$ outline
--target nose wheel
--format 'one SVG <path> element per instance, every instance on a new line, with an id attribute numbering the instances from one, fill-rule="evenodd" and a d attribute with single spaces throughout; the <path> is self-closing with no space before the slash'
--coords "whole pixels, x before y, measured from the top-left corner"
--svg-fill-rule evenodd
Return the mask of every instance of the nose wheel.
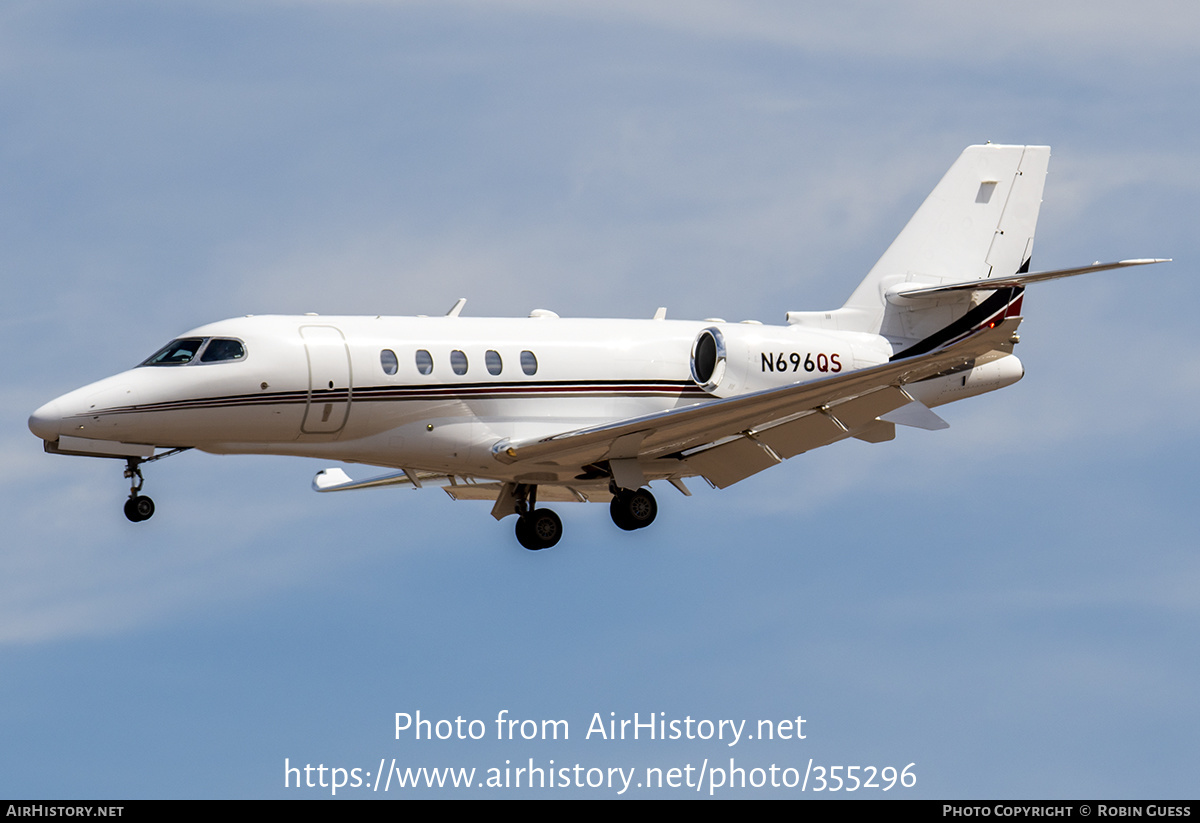
<path id="1" fill-rule="evenodd" d="M 130 480 L 130 492 L 123 509 L 125 516 L 132 522 L 139 522 L 150 519 L 155 511 L 155 505 L 151 498 L 140 494 L 144 481 L 140 466 L 143 463 L 151 462 L 186 451 L 189 447 L 178 447 L 148 458 L 135 457 L 127 458 L 123 477 Z"/>
<path id="2" fill-rule="evenodd" d="M 144 481 L 140 468 L 141 458 L 130 458 L 127 462 L 127 466 L 124 472 L 124 476 L 131 481 L 130 495 L 124 505 L 124 515 L 132 522 L 140 522 L 149 519 L 154 513 L 155 507 L 151 498 L 140 494 Z"/>
<path id="3" fill-rule="evenodd" d="M 131 522 L 140 522 L 148 519 L 154 514 L 155 507 L 151 497 L 138 495 L 129 498 L 124 505 L 124 514 Z"/>

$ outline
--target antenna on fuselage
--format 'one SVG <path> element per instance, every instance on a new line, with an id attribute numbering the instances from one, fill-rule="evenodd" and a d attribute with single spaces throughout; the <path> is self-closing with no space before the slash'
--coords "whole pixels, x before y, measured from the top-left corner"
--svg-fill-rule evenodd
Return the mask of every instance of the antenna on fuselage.
<path id="1" fill-rule="evenodd" d="M 464 297 L 463 298 L 459 298 L 446 314 L 447 317 L 458 317 L 460 314 L 468 299 Z"/>

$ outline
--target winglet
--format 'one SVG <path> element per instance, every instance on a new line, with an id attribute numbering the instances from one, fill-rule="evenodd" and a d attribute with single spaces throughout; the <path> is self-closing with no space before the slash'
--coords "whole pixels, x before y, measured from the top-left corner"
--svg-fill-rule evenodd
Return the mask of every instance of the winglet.
<path id="1" fill-rule="evenodd" d="M 335 490 L 337 487 L 352 483 L 352 479 L 341 468 L 329 468 L 322 470 L 315 475 L 312 482 L 312 487 L 314 491 L 321 492 Z"/>
<path id="2" fill-rule="evenodd" d="M 446 314 L 447 317 L 458 317 L 467 302 L 467 298 L 463 297 L 458 299 L 456 302 Z"/>

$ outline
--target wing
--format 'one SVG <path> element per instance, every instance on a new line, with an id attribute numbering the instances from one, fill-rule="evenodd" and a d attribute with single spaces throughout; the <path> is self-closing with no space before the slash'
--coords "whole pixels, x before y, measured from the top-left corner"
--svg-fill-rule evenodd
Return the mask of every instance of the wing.
<path id="1" fill-rule="evenodd" d="M 491 449 L 497 460 L 530 474 L 568 467 L 584 468 L 606 462 L 619 486 L 635 489 L 644 483 L 647 473 L 659 477 L 701 475 L 723 488 L 794 455 L 851 436 L 873 441 L 890 439 L 892 424 L 878 419 L 915 402 L 902 388 L 906 384 L 972 366 L 980 357 L 1011 354 L 1020 317 L 1013 317 L 980 329 L 941 349 L 841 375 L 689 406 L 607 424 L 517 442 L 501 441 Z M 922 418 L 922 408 L 911 414 L 894 416 L 897 422 Z M 936 416 L 924 408 L 926 427 L 937 428 Z"/>
<path id="2" fill-rule="evenodd" d="M 503 483 L 477 479 L 471 476 L 409 470 L 377 476 L 361 480 L 353 480 L 343 469 L 334 467 L 320 470 L 311 482 L 313 490 L 319 492 L 347 491 L 394 486 L 421 488 L 427 484 L 440 487 L 454 500 L 495 500 L 502 490 Z M 606 493 L 596 494 L 595 490 L 586 488 L 580 489 L 565 485 L 560 487 L 550 487 L 540 493 L 539 498 L 544 502 L 585 502 L 595 499 L 605 503 L 612 497 Z"/>

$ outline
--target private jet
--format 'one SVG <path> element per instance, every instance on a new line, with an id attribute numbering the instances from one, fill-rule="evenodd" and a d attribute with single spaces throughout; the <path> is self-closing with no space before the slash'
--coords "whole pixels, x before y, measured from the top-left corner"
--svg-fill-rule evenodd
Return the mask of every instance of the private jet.
<path id="1" fill-rule="evenodd" d="M 356 480 L 339 467 L 318 472 L 312 487 L 322 493 L 386 486 L 440 486 L 454 500 L 490 500 L 495 519 L 516 515 L 516 539 L 530 551 L 553 547 L 562 538 L 562 521 L 546 502 L 606 502 L 615 526 L 632 532 L 653 523 L 659 507 L 650 484 L 667 483 L 686 496 L 690 477 L 723 489 L 790 458 L 849 437 L 875 444 L 895 438 L 897 426 L 940 430 L 948 425 L 932 408 L 1011 385 L 1025 373 L 1014 353 L 1024 290 L 1030 283 L 1165 260 L 1139 259 L 1030 273 L 1031 252 L 1049 156 L 1048 146 L 984 145 L 967 147 L 841 308 L 787 313 L 785 323 L 669 320 L 661 307 L 650 319 L 576 319 L 539 308 L 523 319 L 462 317 L 463 299 L 444 316 L 249 316 L 212 323 L 183 333 L 135 367 L 63 395 L 34 411 L 28 422 L 48 453 L 122 459 L 131 488 L 123 512 L 133 523 L 151 518 L 155 504 L 143 493 L 143 465 L 191 449 L 217 454 L 291 455 L 386 467 L 388 474 Z"/>

